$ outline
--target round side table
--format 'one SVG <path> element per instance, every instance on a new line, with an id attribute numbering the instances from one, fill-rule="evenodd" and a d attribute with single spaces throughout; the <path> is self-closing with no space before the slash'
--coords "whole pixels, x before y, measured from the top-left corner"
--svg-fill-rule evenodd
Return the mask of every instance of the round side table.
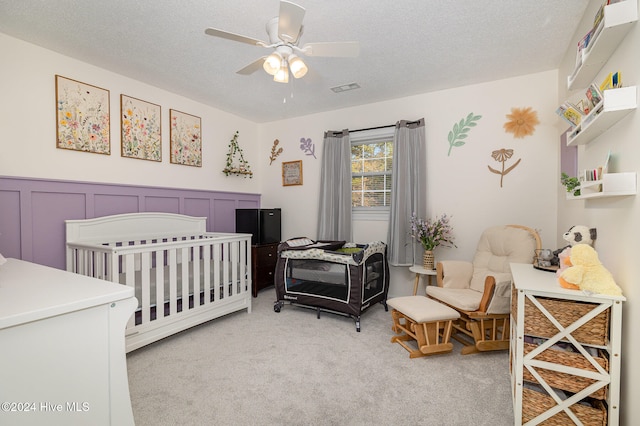
<path id="1" fill-rule="evenodd" d="M 428 283 L 425 285 L 431 285 L 431 277 L 436 275 L 436 270 L 429 270 L 420 265 L 414 265 L 409 268 L 411 272 L 416 273 L 415 277 L 413 295 L 416 295 L 420 278 L 423 274 L 428 277 Z"/>

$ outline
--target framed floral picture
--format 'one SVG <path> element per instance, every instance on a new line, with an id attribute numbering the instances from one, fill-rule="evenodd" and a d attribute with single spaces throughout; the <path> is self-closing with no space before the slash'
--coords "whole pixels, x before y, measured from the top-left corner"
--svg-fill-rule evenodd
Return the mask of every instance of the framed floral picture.
<path id="1" fill-rule="evenodd" d="M 81 151 L 110 155 L 110 114 L 109 91 L 105 89 L 60 76 L 56 74 L 55 78 L 56 106 L 56 127 L 57 135 L 56 144 L 57 148 Z"/>
<path id="2" fill-rule="evenodd" d="M 161 106 L 121 94 L 120 102 L 121 106 L 121 156 L 131 158 L 162 162 L 161 134 Z"/>
<path id="3" fill-rule="evenodd" d="M 201 167 L 202 163 L 201 122 L 201 118 L 175 110 L 171 109 L 170 112 L 170 163 Z"/>
<path id="4" fill-rule="evenodd" d="M 286 186 L 303 185 L 302 164 L 302 160 L 296 160 L 298 161 L 282 162 L 282 185 Z"/>

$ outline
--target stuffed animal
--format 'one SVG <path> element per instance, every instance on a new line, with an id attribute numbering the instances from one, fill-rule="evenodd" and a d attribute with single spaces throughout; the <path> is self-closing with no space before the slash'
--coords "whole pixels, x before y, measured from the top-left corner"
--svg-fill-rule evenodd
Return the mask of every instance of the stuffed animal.
<path id="1" fill-rule="evenodd" d="M 597 236 L 596 228 L 589 228 L 586 226 L 579 225 L 571 227 L 567 232 L 563 233 L 563 239 L 570 244 L 561 249 L 555 251 L 556 260 L 555 264 L 552 260 L 552 264 L 558 265 L 560 267 L 556 272 L 559 282 L 562 287 L 573 289 L 578 289 L 578 287 L 568 283 L 561 278 L 561 274 L 569 267 L 572 266 L 570 261 L 571 247 L 577 244 L 587 244 L 592 246 Z"/>
<path id="2" fill-rule="evenodd" d="M 559 262 L 558 264 L 559 268 L 556 272 L 557 277 L 560 285 L 565 288 L 574 289 L 579 289 L 578 285 L 574 285 L 567 282 L 562 278 L 562 273 L 568 268 L 572 266 L 570 258 L 571 250 L 571 246 L 567 247 L 558 254 Z"/>
<path id="3" fill-rule="evenodd" d="M 568 248 L 576 244 L 582 244 L 580 243 L 588 244 L 592 246 L 597 237 L 597 232 L 596 228 L 588 228 L 587 226 L 579 225 L 571 227 L 568 231 L 563 234 L 563 239 L 570 244 L 553 252 L 554 257 L 551 262 L 554 265 L 558 265 L 562 270 L 562 263 L 560 259 L 560 254 Z M 569 253 L 565 253 L 567 256 Z"/>
<path id="4" fill-rule="evenodd" d="M 571 249 L 570 259 L 572 266 L 569 267 L 562 273 L 560 278 L 569 284 L 573 284 L 583 291 L 594 293 L 618 296 L 622 295 L 622 290 L 616 284 L 611 274 L 600 262 L 596 251 L 589 244 L 576 244 Z"/>

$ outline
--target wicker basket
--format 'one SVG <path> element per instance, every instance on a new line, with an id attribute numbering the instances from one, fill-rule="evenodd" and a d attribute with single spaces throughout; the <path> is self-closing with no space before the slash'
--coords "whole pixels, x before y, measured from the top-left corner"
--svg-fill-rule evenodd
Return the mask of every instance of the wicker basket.
<path id="1" fill-rule="evenodd" d="M 577 393 L 596 382 L 596 380 L 555 371 L 538 368 L 536 371 L 551 387 L 574 393 Z M 582 354 L 552 349 L 547 349 L 535 357 L 536 360 L 549 362 L 560 365 L 582 369 L 586 371 L 597 372 L 595 368 Z M 606 399 L 607 386 L 596 391 L 589 396 L 593 398 L 602 400 Z M 601 353 L 599 357 L 594 357 L 597 363 L 607 371 L 609 367 L 607 358 Z M 527 368 L 523 368 L 523 379 L 528 382 L 537 383 L 537 381 Z M 537 347 L 535 344 L 524 343 L 524 354 L 526 355 Z"/>
<path id="2" fill-rule="evenodd" d="M 537 297 L 538 302 L 565 328 L 598 306 L 597 304 Z M 607 309 L 573 332 L 572 335 L 579 343 L 603 346 L 607 344 L 609 328 L 609 309 Z M 531 302 L 529 298 L 525 298 L 525 311 L 524 332 L 528 335 L 550 338 L 560 332 L 539 309 Z M 512 310 L 517 316 L 517 296 L 514 291 L 512 299 Z"/>
<path id="3" fill-rule="evenodd" d="M 546 411 L 552 408 L 557 404 L 550 396 L 527 388 L 523 389 L 522 420 L 523 424 L 531 420 Z M 588 406 L 577 403 L 572 405 L 570 409 L 585 426 L 604 426 L 607 422 L 607 412 L 602 402 L 598 400 L 593 400 L 595 407 Z M 563 411 L 562 411 L 539 424 L 549 426 L 564 426 L 574 424 L 570 417 Z"/>

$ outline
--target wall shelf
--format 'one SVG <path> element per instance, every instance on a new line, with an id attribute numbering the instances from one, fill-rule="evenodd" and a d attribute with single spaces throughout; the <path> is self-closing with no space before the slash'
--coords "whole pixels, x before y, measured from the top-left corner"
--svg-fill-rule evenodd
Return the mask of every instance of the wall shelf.
<path id="1" fill-rule="evenodd" d="M 629 172 L 627 173 L 614 173 L 604 174 L 602 180 L 582 182 L 580 187 L 581 195 L 576 197 L 567 192 L 566 199 L 568 200 L 589 199 L 622 196 L 629 196 L 637 194 L 637 177 L 635 172 Z"/>
<path id="2" fill-rule="evenodd" d="M 582 145 L 587 143 L 599 136 L 632 111 L 637 108 L 637 87 L 634 86 L 605 90 L 603 94 L 603 100 L 600 106 L 595 108 L 587 115 L 583 117 L 581 123 L 570 132 L 567 137 L 567 146 Z"/>
<path id="3" fill-rule="evenodd" d="M 605 6 L 604 11 L 604 16 L 600 25 L 598 34 L 581 53 L 581 59 L 580 64 L 568 78 L 567 82 L 569 90 L 586 87 L 590 84 L 620 43 L 626 36 L 628 32 L 638 19 L 638 6 L 636 0 L 627 0 Z"/>

